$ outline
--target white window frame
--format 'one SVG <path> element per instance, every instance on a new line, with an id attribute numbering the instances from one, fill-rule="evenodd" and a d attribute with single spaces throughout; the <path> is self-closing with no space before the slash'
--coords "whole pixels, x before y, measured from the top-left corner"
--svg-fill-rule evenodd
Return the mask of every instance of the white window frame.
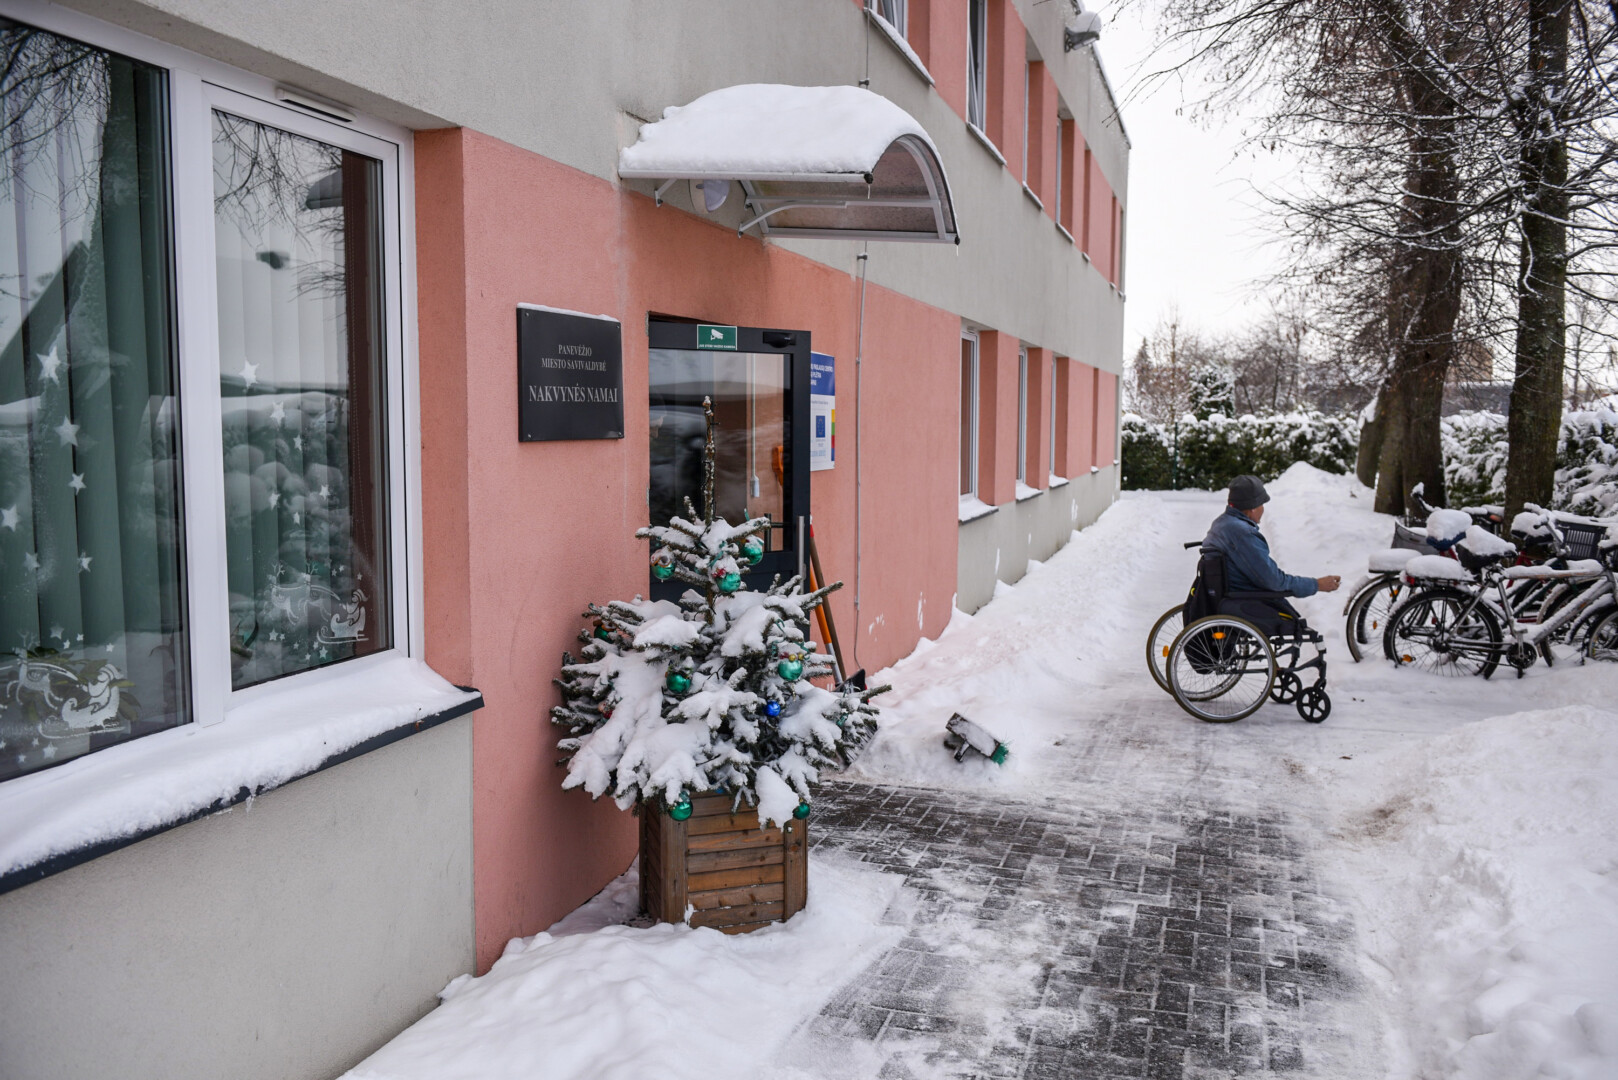
<path id="1" fill-rule="evenodd" d="M 963 341 L 971 343 L 971 386 L 969 396 L 969 413 L 966 426 L 968 444 L 965 457 L 968 475 L 959 478 L 967 490 L 961 493 L 961 499 L 976 498 L 980 490 L 979 472 L 981 357 L 979 335 L 974 331 L 963 328 L 961 335 Z"/>
<path id="2" fill-rule="evenodd" d="M 967 73 L 968 98 L 967 103 L 967 122 L 980 131 L 986 131 L 987 113 L 987 12 L 988 0 L 968 0 Z"/>
<path id="3" fill-rule="evenodd" d="M 908 37 L 908 0 L 867 0 L 866 7 L 885 21 L 903 38 Z"/>
<path id="4" fill-rule="evenodd" d="M 1027 348 L 1020 346 L 1018 360 L 1018 403 L 1017 426 L 1017 456 L 1016 479 L 1019 483 L 1027 483 L 1028 422 L 1029 375 L 1029 360 Z"/>
<path id="5" fill-rule="evenodd" d="M 1054 478 L 1056 474 L 1055 433 L 1057 429 L 1057 361 L 1053 354 L 1049 367 L 1049 375 L 1048 394 L 1050 402 L 1050 426 L 1048 456 L 1048 472 Z"/>
<path id="6" fill-rule="evenodd" d="M 283 693 L 355 676 L 400 657 L 423 655 L 420 519 L 420 435 L 413 237 L 414 207 L 412 136 L 408 130 L 363 116 L 344 124 L 276 101 L 276 83 L 83 14 L 32 0 L 0 0 L 0 13 L 11 19 L 167 69 L 175 312 L 185 551 L 190 720 L 200 726 L 220 722 L 234 711 Z M 380 160 L 383 166 L 384 352 L 385 458 L 392 648 L 289 675 L 237 691 L 231 685 L 222 426 L 212 168 L 212 113 L 215 108 Z"/>

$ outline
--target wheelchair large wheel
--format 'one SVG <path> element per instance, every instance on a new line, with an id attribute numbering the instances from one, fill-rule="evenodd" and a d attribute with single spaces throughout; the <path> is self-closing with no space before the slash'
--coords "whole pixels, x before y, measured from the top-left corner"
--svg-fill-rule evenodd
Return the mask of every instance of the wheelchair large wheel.
<path id="1" fill-rule="evenodd" d="M 1149 671 L 1159 687 L 1166 692 L 1171 692 L 1166 672 L 1168 658 L 1173 641 L 1183 628 L 1183 604 L 1167 610 L 1154 624 L 1148 636 L 1146 649 Z"/>
<path id="2" fill-rule="evenodd" d="M 1193 622 L 1178 635 L 1170 649 L 1167 667 L 1170 692 L 1185 711 L 1205 722 L 1221 723 L 1237 721 L 1252 714 L 1267 701 L 1276 672 L 1274 650 L 1261 630 L 1246 620 L 1229 616 L 1213 616 Z"/>

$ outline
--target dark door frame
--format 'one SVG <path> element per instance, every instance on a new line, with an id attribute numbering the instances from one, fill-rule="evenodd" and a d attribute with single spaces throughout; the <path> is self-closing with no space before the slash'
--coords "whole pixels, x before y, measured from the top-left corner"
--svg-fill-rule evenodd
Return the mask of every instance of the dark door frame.
<path id="1" fill-rule="evenodd" d="M 806 330 L 737 326 L 735 352 L 779 355 L 785 357 L 787 407 L 784 432 L 789 520 L 780 524 L 780 550 L 769 551 L 753 570 L 744 575 L 749 588 L 763 590 L 777 573 L 784 579 L 803 573 L 810 511 L 809 433 L 811 429 L 809 403 L 811 334 Z M 648 348 L 705 352 L 698 349 L 698 325 L 728 325 L 649 315 L 647 322 Z M 688 586 L 678 581 L 658 582 L 647 570 L 653 599 L 677 599 Z"/>

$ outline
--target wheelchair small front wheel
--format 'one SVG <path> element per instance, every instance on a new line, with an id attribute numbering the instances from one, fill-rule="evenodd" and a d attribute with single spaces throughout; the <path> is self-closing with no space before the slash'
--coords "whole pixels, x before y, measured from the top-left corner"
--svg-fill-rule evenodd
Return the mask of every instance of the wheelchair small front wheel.
<path id="1" fill-rule="evenodd" d="M 1270 697 L 1275 703 L 1285 705 L 1296 702 L 1302 690 L 1302 680 L 1294 673 L 1290 671 L 1283 671 L 1278 674 L 1270 690 Z"/>
<path id="2" fill-rule="evenodd" d="M 1331 701 L 1324 689 L 1318 686 L 1311 686 L 1301 691 L 1298 695 L 1295 706 L 1300 716 L 1309 723 L 1322 723 L 1331 713 Z"/>
<path id="3" fill-rule="evenodd" d="M 1276 673 L 1274 650 L 1265 635 L 1250 622 L 1233 616 L 1213 616 L 1190 623 L 1175 639 L 1169 654 L 1167 666 L 1170 693 L 1182 708 L 1202 721 L 1214 723 L 1234 722 L 1252 714 L 1267 701 Z"/>

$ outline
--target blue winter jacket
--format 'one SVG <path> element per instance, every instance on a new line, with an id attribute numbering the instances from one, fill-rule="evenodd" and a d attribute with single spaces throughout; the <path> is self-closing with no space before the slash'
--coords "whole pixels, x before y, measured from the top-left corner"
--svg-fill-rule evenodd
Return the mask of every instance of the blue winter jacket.
<path id="1" fill-rule="evenodd" d="M 1270 555 L 1268 545 L 1257 524 L 1233 507 L 1227 507 L 1226 511 L 1214 521 L 1203 543 L 1203 547 L 1224 554 L 1226 568 L 1227 586 L 1231 592 L 1254 591 L 1284 592 L 1296 597 L 1309 597 L 1319 590 L 1314 578 L 1289 575 L 1281 570 Z"/>

